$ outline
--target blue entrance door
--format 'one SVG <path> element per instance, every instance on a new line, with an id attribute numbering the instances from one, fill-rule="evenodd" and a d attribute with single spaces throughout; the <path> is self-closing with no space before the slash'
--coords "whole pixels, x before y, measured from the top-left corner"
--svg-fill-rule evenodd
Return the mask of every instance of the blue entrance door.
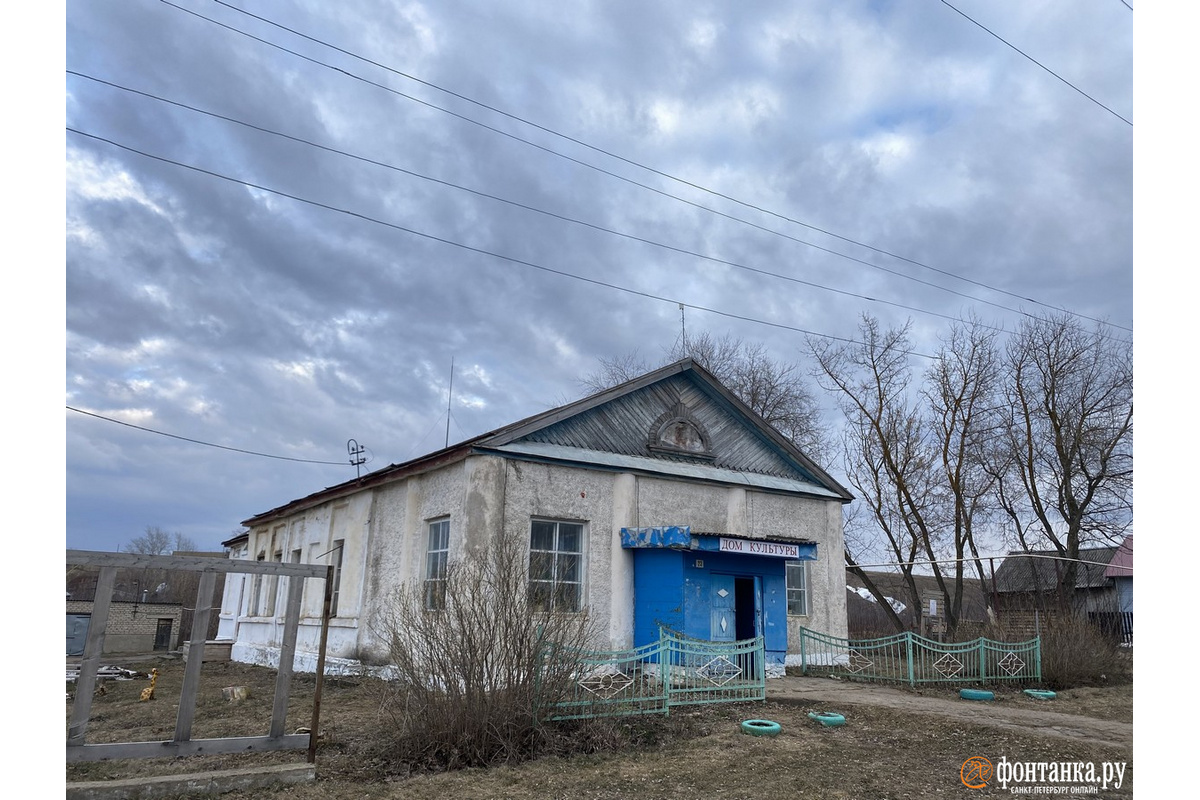
<path id="1" fill-rule="evenodd" d="M 716 641 L 732 641 L 736 639 L 737 628 L 735 578 L 730 575 L 712 574 L 711 579 L 711 624 L 710 639 Z"/>

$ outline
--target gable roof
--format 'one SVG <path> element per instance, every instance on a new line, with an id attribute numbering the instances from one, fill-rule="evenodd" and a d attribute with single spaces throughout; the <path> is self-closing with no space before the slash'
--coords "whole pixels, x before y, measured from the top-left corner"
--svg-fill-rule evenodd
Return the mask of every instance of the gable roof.
<path id="1" fill-rule="evenodd" d="M 572 464 L 594 468 L 666 475 L 683 479 L 738 483 L 768 490 L 794 492 L 850 502 L 852 494 L 725 387 L 689 357 L 613 387 L 400 464 L 394 464 L 290 502 L 242 522 L 247 528 L 341 497 L 460 461 L 473 454 L 492 454 L 510 458 Z M 661 442 L 650 441 L 654 431 L 685 431 L 681 445 L 669 438 Z"/>
<path id="2" fill-rule="evenodd" d="M 995 571 L 995 585 L 997 593 L 1042 592 L 1053 590 L 1057 585 L 1063 565 L 1057 550 L 1044 550 L 1025 553 L 1011 552 Z M 1119 548 L 1114 545 L 1096 548 L 1080 549 L 1075 589 L 1086 589 L 1101 588 L 1109 585 L 1109 578 L 1106 573 Z"/>

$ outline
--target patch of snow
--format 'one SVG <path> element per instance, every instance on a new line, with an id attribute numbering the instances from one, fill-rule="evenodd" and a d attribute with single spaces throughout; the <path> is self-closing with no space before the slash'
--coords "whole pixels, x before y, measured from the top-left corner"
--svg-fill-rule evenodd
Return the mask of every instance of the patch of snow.
<path id="1" fill-rule="evenodd" d="M 865 588 L 855 587 L 847 584 L 847 589 L 855 593 L 861 597 L 871 602 L 877 602 L 873 595 Z M 888 603 L 896 613 L 901 613 L 907 608 L 906 604 L 891 597 L 884 596 Z"/>

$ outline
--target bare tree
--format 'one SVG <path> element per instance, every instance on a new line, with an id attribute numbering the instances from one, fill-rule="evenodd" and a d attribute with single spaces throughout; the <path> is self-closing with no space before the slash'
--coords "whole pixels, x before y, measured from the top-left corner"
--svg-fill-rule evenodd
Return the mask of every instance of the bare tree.
<path id="1" fill-rule="evenodd" d="M 168 602 L 192 602 L 199 582 L 199 573 L 171 572 L 166 570 L 144 568 L 119 571 L 116 598 L 137 601 Z M 197 547 L 192 539 L 178 532 L 168 532 L 158 526 L 147 526 L 143 535 L 131 539 L 124 548 L 128 552 L 149 555 L 169 555 L 175 551 L 195 551 Z"/>
<path id="2" fill-rule="evenodd" d="M 993 478 L 983 467 L 988 432 L 993 428 L 991 393 L 995 391 L 996 360 L 992 336 L 974 319 L 955 324 L 927 373 L 924 387 L 915 387 L 910 358 L 909 326 L 882 332 L 877 320 L 866 315 L 860 325 L 861 344 L 836 346 L 826 342 L 809 341 L 822 385 L 836 395 L 846 418 L 843 439 L 848 477 L 869 509 L 887 552 L 898 562 L 918 626 L 924 613 L 915 574 L 915 560 L 932 561 L 930 568 L 946 601 L 947 633 L 953 636 L 962 615 L 965 554 L 970 552 L 980 579 L 984 575 L 974 538 Z M 886 601 L 848 551 L 847 564 L 882 605 Z M 954 559 L 949 567 L 936 562 L 948 555 Z"/>
<path id="3" fill-rule="evenodd" d="M 1027 319 L 1008 342 L 1005 364 L 1004 445 L 993 468 L 1002 485 L 999 500 L 1012 526 L 1012 533 L 1024 550 L 1051 547 L 1063 560 L 1057 587 L 1060 601 L 1065 604 L 1075 588 L 1080 546 L 1090 541 L 1116 542 L 1132 523 L 1132 353 L 1130 341 L 1109 338 L 1099 326 L 1089 329 L 1065 314 Z"/>
<path id="4" fill-rule="evenodd" d="M 998 481 L 988 469 L 989 452 L 1001 427 L 998 420 L 996 402 L 1000 387 L 1000 364 L 995 331 L 971 318 L 953 325 L 926 376 L 927 382 L 924 395 L 929 404 L 937 442 L 939 470 L 952 518 L 955 565 L 954 592 L 949 604 L 957 613 L 963 604 L 964 568 L 969 557 L 981 585 L 986 580 L 979 552 L 977 523 L 991 520 L 991 493 Z"/>
<path id="5" fill-rule="evenodd" d="M 772 358 L 762 343 L 750 343 L 729 335 L 719 337 L 703 334 L 678 341 L 665 355 L 660 366 L 689 357 L 714 376 L 735 395 L 809 456 L 819 461 L 826 459 L 830 449 L 818 404 L 798 366 Z M 635 351 L 620 357 L 600 360 L 601 368 L 579 379 L 582 386 L 593 394 L 637 377 L 655 368 Z"/>
<path id="6" fill-rule="evenodd" d="M 612 358 L 599 358 L 600 368 L 596 371 L 583 376 L 578 381 L 588 394 L 593 394 L 623 383 L 652 370 L 654 367 L 642 357 L 636 349 L 624 355 Z"/>
<path id="7" fill-rule="evenodd" d="M 192 539 L 178 532 L 170 533 L 157 526 L 147 526 L 144 535 L 132 538 L 126 546 L 126 552 L 150 555 L 168 555 L 175 551 L 195 551 L 197 547 Z"/>

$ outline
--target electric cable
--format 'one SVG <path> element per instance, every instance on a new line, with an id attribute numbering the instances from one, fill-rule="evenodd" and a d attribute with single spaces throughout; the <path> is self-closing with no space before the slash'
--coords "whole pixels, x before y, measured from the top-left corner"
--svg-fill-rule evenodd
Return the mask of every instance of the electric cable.
<path id="1" fill-rule="evenodd" d="M 447 94 L 646 171 L 742 206 L 924 269 L 1052 310 L 1130 332 L 1132 329 L 989 285 L 833 232 L 715 191 L 590 144 L 377 62 L 269 19 L 232 6 L 219 0 L 212 0 L 217 4 L 366 63 Z M 817 245 L 639 182 L 481 122 L 290 49 L 166 0 L 159 0 L 165 5 L 261 43 L 430 108 L 589 169 L 729 220 L 853 261 L 862 265 L 981 303 L 997 304 Z M 1027 313 L 1003 306 L 996 306 L 1017 314 Z"/>

